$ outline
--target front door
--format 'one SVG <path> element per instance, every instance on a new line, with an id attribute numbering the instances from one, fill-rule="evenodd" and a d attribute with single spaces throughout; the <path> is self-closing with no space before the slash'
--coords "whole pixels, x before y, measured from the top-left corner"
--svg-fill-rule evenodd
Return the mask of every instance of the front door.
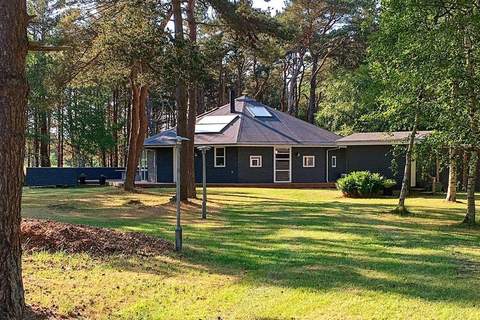
<path id="1" fill-rule="evenodd" d="M 274 183 L 287 183 L 291 182 L 291 147 L 275 147 L 274 150 Z"/>

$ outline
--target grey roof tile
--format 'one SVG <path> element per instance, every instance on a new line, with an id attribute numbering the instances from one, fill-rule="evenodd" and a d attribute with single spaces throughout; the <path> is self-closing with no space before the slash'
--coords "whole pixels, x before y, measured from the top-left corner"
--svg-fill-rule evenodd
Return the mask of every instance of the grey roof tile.
<path id="1" fill-rule="evenodd" d="M 254 99 L 246 97 L 238 97 L 235 102 L 235 113 L 239 116 L 220 133 L 207 133 L 195 134 L 195 144 L 200 145 L 311 145 L 319 145 L 332 146 L 341 137 L 333 133 L 277 110 L 264 105 Z M 145 142 L 145 146 L 166 146 L 174 144 L 175 129 L 170 129 L 148 138 Z M 246 107 L 249 105 L 266 107 L 273 117 L 256 117 L 252 116 Z M 228 104 L 198 116 L 197 121 L 206 116 L 225 115 L 230 114 L 230 105 Z"/>
<path id="2" fill-rule="evenodd" d="M 407 143 L 411 133 L 411 131 L 399 131 L 397 132 L 375 132 L 359 133 L 355 133 L 337 140 L 337 144 L 341 145 L 358 144 L 356 145 L 367 144 L 392 144 L 396 143 L 399 144 L 403 143 Z M 418 131 L 416 135 L 416 140 L 421 140 L 428 136 L 432 131 Z"/>

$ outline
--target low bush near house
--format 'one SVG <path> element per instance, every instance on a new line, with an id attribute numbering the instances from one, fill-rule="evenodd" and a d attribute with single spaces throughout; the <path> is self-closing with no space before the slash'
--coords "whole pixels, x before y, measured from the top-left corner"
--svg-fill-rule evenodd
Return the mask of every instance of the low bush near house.
<path id="1" fill-rule="evenodd" d="M 356 171 L 358 172 L 353 172 L 342 178 L 337 181 L 337 188 L 347 197 L 373 197 L 379 194 L 382 190 L 391 188 L 396 184 L 394 180 L 385 178 L 377 173 L 372 173 L 368 171 Z"/>

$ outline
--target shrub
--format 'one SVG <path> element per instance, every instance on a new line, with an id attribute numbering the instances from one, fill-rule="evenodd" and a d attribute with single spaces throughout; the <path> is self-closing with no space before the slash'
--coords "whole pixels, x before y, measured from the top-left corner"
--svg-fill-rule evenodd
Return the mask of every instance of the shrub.
<path id="1" fill-rule="evenodd" d="M 394 187 L 397 183 L 394 179 L 385 179 L 384 181 L 384 185 L 383 185 L 385 189 L 389 189 Z"/>
<path id="2" fill-rule="evenodd" d="M 387 188 L 391 188 L 397 183 L 391 179 L 386 179 L 378 173 L 372 173 L 368 171 L 356 171 L 358 172 L 353 172 L 338 180 L 337 183 L 337 188 L 347 197 L 372 197 L 378 195 L 383 189 Z"/>

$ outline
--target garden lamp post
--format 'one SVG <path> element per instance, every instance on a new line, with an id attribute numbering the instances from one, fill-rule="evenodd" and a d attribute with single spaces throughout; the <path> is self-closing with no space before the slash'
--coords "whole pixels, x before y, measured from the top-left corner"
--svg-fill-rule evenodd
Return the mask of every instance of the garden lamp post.
<path id="1" fill-rule="evenodd" d="M 207 200 L 206 179 L 206 152 L 212 148 L 208 146 L 202 146 L 197 148 L 197 149 L 201 151 L 202 155 L 202 185 L 203 189 L 202 204 L 202 219 L 206 219 L 207 217 L 207 213 L 206 204 Z"/>
<path id="2" fill-rule="evenodd" d="M 181 207 L 180 194 L 181 178 L 180 180 L 181 170 L 180 160 L 182 141 L 188 141 L 189 139 L 178 135 L 174 138 L 176 143 L 176 218 L 175 241 L 175 251 L 180 252 L 182 249 L 182 238 L 181 215 Z"/>

